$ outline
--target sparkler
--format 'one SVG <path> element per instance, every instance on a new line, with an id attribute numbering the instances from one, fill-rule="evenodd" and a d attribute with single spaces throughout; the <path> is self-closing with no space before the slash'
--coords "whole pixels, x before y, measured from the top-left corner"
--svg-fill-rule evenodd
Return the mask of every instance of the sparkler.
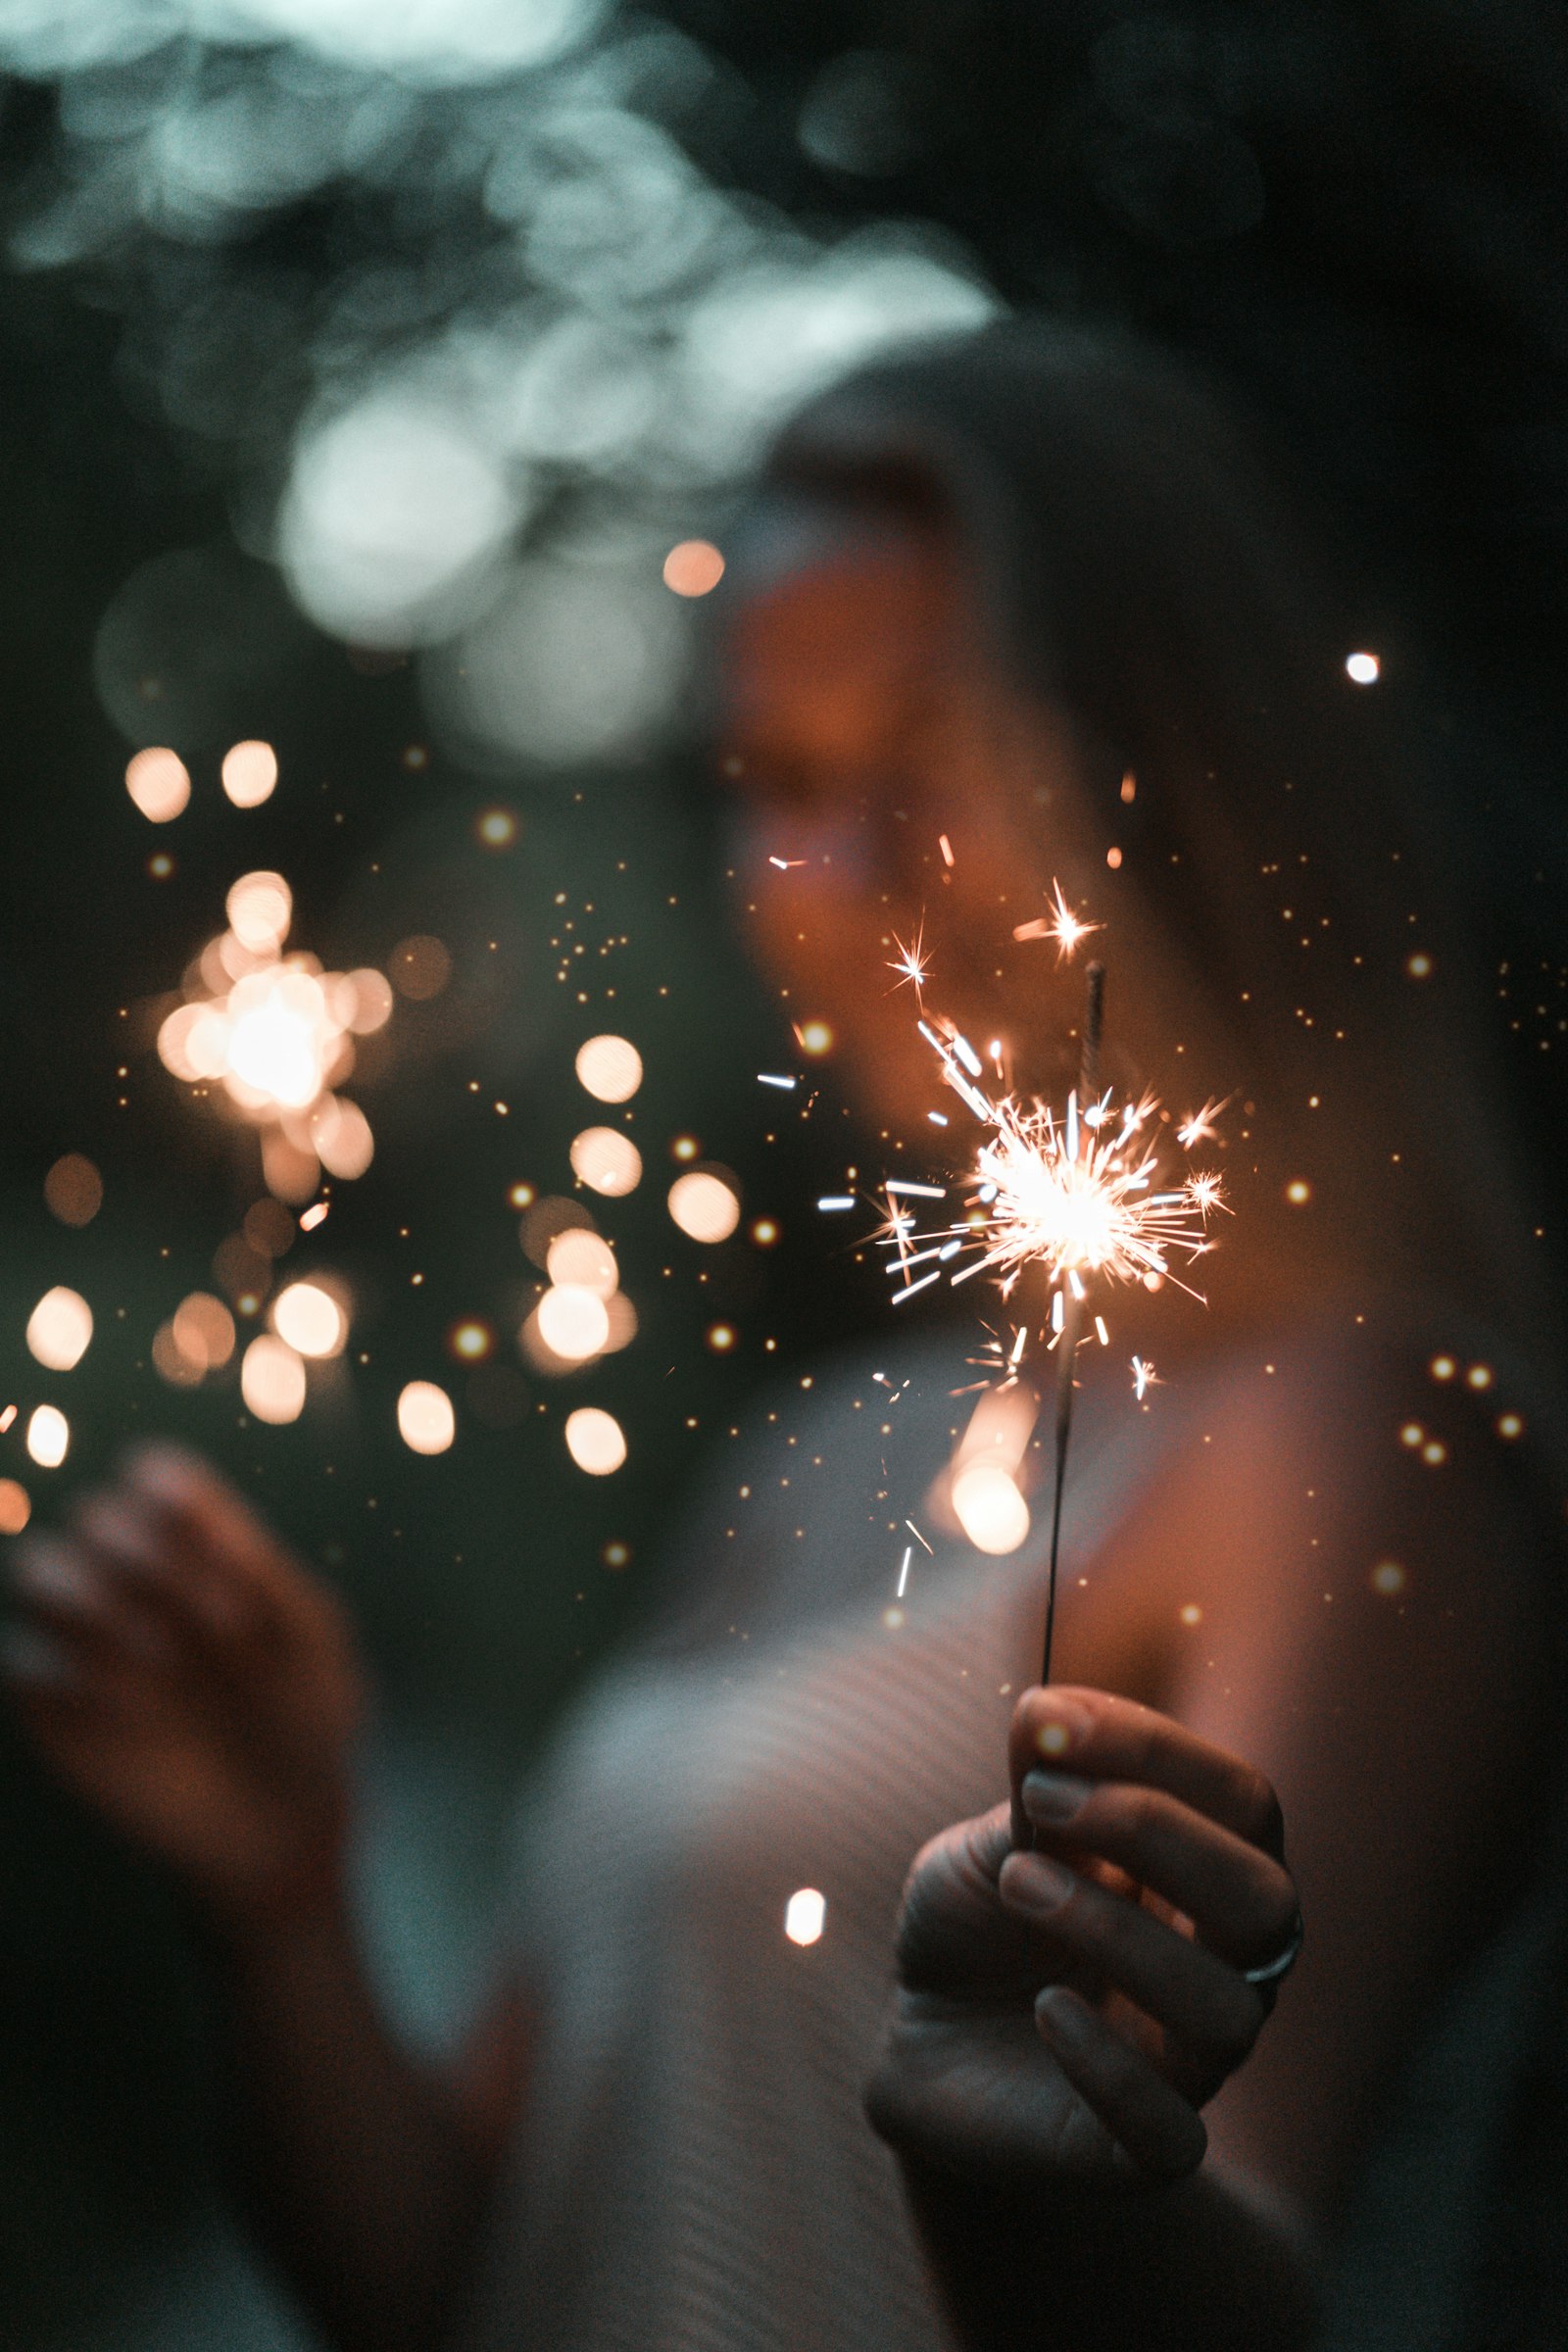
<path id="1" fill-rule="evenodd" d="M 1158 1148 L 1141 1137 L 1158 1106 L 1149 1095 L 1114 1111 L 1099 1078 L 1105 968 L 1089 964 L 1078 1083 L 1060 1116 L 1049 1105 L 989 1097 L 976 1082 L 984 1073 L 979 1057 L 954 1024 L 934 1014 L 916 1025 L 940 1061 L 944 1080 L 987 1132 L 973 1158 L 961 1219 L 929 1230 L 918 1225 L 919 1202 L 948 1200 L 950 1188 L 900 1177 L 884 1183 L 887 1214 L 879 1241 L 891 1253 L 898 1304 L 947 1276 L 954 1285 L 989 1271 L 1005 1299 L 1032 1265 L 1043 1264 L 1051 1285 L 1050 1343 L 1057 1351 L 1054 1487 L 1042 1680 L 1050 1678 L 1066 1462 L 1072 1424 L 1077 1351 L 1088 1316 L 1089 1283 L 1179 1282 L 1173 1266 L 1209 1250 L 1208 1218 L 1224 1205 L 1219 1176 L 1193 1171 L 1177 1186 L 1161 1181 Z M 1220 1104 L 1208 1102 L 1179 1125 L 1176 1137 L 1187 1148 L 1211 1135 Z M 1028 1334 L 1027 1320 L 999 1363 L 1007 1383 L 1016 1380 Z M 1134 1359 L 1139 1397 L 1152 1382 L 1152 1367 Z M 1102 1346 L 1110 1339 L 1102 1314 L 1093 1314 L 1094 1328 Z"/>

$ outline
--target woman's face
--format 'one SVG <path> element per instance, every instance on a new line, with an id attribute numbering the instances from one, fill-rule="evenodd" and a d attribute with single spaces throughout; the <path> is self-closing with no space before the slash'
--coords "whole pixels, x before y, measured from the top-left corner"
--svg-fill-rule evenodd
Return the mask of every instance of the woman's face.
<path id="1" fill-rule="evenodd" d="M 756 956 L 777 985 L 797 1029 L 825 1023 L 856 1095 L 878 1127 L 908 1127 L 932 1090 L 933 1058 L 916 1032 L 914 991 L 894 969 L 902 948 L 920 940 L 931 968 L 926 1002 L 956 1019 L 978 1046 L 1018 1044 L 1023 1083 L 1055 1087 L 1059 1073 L 1032 1062 L 1024 1049 L 1043 1034 L 1071 1028 L 1080 985 L 1045 940 L 1014 943 L 1013 928 L 1044 916 L 1054 878 L 1075 906 L 1103 893 L 1106 844 L 1094 840 L 1066 723 L 1008 682 L 986 639 L 957 547 L 942 527 L 894 513 L 824 509 L 790 563 L 747 586 L 720 650 L 722 770 L 739 807 L 732 865 Z M 1047 991 L 1058 994 L 1063 1019 L 1041 1016 Z"/>

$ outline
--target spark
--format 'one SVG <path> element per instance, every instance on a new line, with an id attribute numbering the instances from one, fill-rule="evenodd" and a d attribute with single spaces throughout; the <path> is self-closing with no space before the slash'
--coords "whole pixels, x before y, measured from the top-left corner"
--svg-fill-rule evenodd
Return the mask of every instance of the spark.
<path id="1" fill-rule="evenodd" d="M 1214 1122 L 1227 1106 L 1231 1098 L 1208 1099 L 1199 1110 L 1190 1113 L 1177 1127 L 1177 1139 L 1184 1150 L 1192 1151 L 1199 1142 L 1217 1138 L 1217 1130 Z"/>
<path id="2" fill-rule="evenodd" d="M 758 1073 L 758 1082 L 767 1086 L 788 1091 L 794 1091 L 799 1083 L 797 1077 L 789 1075 Z"/>
<path id="3" fill-rule="evenodd" d="M 1135 1399 L 1141 1403 L 1152 1386 L 1162 1385 L 1157 1376 L 1152 1359 L 1146 1360 L 1135 1354 L 1131 1360 Z"/>
<path id="4" fill-rule="evenodd" d="M 897 957 L 888 960 L 888 967 L 899 975 L 894 986 L 912 985 L 918 997 L 928 973 L 929 963 L 923 949 L 923 922 L 907 946 L 894 935 L 893 943 L 898 951 Z"/>
<path id="5" fill-rule="evenodd" d="M 324 1221 L 329 1212 L 329 1203 L 321 1200 L 303 1212 L 299 1219 L 300 1230 L 307 1232 L 314 1230 Z"/>
<path id="6" fill-rule="evenodd" d="M 789 870 L 802 866 L 806 863 L 806 859 L 787 859 L 774 855 L 769 857 L 768 862 L 779 870 Z"/>
<path id="7" fill-rule="evenodd" d="M 853 1209 L 857 1204 L 855 1195 L 830 1195 L 818 1198 L 816 1205 L 819 1212 L 834 1213 Z"/>
<path id="8" fill-rule="evenodd" d="M 906 1517 L 904 1523 L 931 1556 L 935 1556 L 934 1548 L 911 1520 Z"/>
<path id="9" fill-rule="evenodd" d="M 939 835 L 939 845 L 945 864 L 951 869 L 956 864 L 955 856 L 948 836 L 945 832 Z"/>
<path id="10" fill-rule="evenodd" d="M 909 1568 L 912 1557 L 913 1544 L 905 1547 L 895 1596 L 902 1599 L 905 1595 Z"/>
<path id="11" fill-rule="evenodd" d="M 1014 927 L 1012 935 L 1015 941 L 1050 939 L 1056 945 L 1058 963 L 1068 961 L 1086 937 L 1103 927 L 1101 923 L 1082 920 L 1067 905 L 1058 880 L 1053 880 L 1054 898 L 1051 916 L 1034 919 Z"/>

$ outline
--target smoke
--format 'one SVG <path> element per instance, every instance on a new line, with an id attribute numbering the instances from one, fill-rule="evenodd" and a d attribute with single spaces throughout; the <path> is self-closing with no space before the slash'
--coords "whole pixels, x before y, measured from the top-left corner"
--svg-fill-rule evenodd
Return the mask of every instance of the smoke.
<path id="1" fill-rule="evenodd" d="M 127 400 L 176 433 L 223 480 L 241 546 L 278 566 L 298 609 L 323 629 L 371 648 L 426 648 L 432 721 L 473 755 L 557 762 L 635 752 L 657 733 L 682 673 L 682 628 L 658 572 L 671 540 L 720 526 L 734 489 L 784 414 L 837 372 L 894 342 L 979 323 L 999 306 L 968 255 L 928 224 L 895 220 L 834 236 L 715 180 L 697 161 L 706 123 L 737 103 L 729 71 L 670 26 L 614 16 L 601 0 L 419 0 L 393 10 L 362 0 L 0 0 L 0 66 L 57 91 L 56 126 L 11 240 L 14 267 L 76 272 L 123 317 L 120 372 Z M 803 138 L 886 153 L 893 114 L 871 59 L 803 119 Z M 587 710 L 582 684 L 598 676 L 605 690 Z"/>

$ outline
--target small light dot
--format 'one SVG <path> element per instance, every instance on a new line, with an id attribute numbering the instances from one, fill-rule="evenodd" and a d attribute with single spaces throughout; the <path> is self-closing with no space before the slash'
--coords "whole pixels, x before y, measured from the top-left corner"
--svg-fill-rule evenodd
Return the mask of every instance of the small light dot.
<path id="1" fill-rule="evenodd" d="M 1067 1727 L 1058 1721 L 1049 1721 L 1040 1730 L 1037 1740 L 1037 1744 L 1041 1753 L 1051 1756 L 1058 1756 L 1065 1753 L 1070 1743 L 1070 1737 Z"/>
<path id="2" fill-rule="evenodd" d="M 510 1186 L 507 1197 L 509 1203 L 514 1209 L 521 1210 L 531 1205 L 536 1198 L 535 1186 L 525 1182 L 518 1182 Z"/>
<path id="3" fill-rule="evenodd" d="M 887 1630 L 898 1631 L 905 1623 L 905 1611 L 896 1605 L 891 1605 L 882 1613 L 882 1621 Z"/>
<path id="4" fill-rule="evenodd" d="M 1431 975 L 1434 961 L 1428 953 L 1418 952 L 1407 956 L 1404 968 L 1408 976 L 1417 979 L 1423 979 Z"/>
<path id="5" fill-rule="evenodd" d="M 1510 1441 L 1516 1439 L 1522 1434 L 1524 1425 L 1521 1417 L 1517 1413 L 1509 1412 L 1499 1416 L 1495 1425 L 1498 1436 Z"/>
<path id="6" fill-rule="evenodd" d="M 675 1138 L 670 1148 L 672 1155 L 677 1161 L 688 1161 L 696 1157 L 700 1147 L 697 1139 L 686 1134 Z"/>
<path id="7" fill-rule="evenodd" d="M 1196 1626 L 1201 1623 L 1203 1612 L 1197 1603 L 1187 1603 L 1178 1612 L 1181 1623 L 1188 1626 Z"/>
<path id="8" fill-rule="evenodd" d="M 1402 1565 L 1396 1561 L 1386 1560 L 1377 1564 L 1372 1570 L 1370 1580 L 1373 1590 L 1383 1596 L 1396 1596 L 1405 1589 L 1406 1573 Z"/>
<path id="9" fill-rule="evenodd" d="M 831 1052 L 835 1041 L 833 1030 L 828 1023 L 820 1019 L 811 1019 L 803 1024 L 798 1033 L 803 1051 L 810 1056 L 821 1056 Z"/>
<path id="10" fill-rule="evenodd" d="M 1422 1459 L 1430 1466 L 1440 1466 L 1447 1459 L 1447 1447 L 1440 1441 L 1434 1439 L 1426 1442 L 1421 1448 Z"/>
<path id="11" fill-rule="evenodd" d="M 1446 1382 L 1453 1377 L 1456 1367 L 1454 1359 L 1447 1354 L 1439 1354 L 1433 1358 L 1429 1369 L 1433 1378 L 1441 1382 Z"/>
<path id="12" fill-rule="evenodd" d="M 1466 1384 L 1474 1391 L 1484 1391 L 1492 1385 L 1494 1376 L 1492 1368 L 1483 1362 L 1470 1366 L 1465 1375 Z"/>
<path id="13" fill-rule="evenodd" d="M 1425 1433 L 1421 1425 L 1412 1421 L 1403 1425 L 1399 1432 L 1400 1443 L 1409 1447 L 1419 1446 L 1424 1441 Z"/>
<path id="14" fill-rule="evenodd" d="M 1376 682 L 1380 675 L 1380 660 L 1375 654 L 1365 651 L 1355 651 L 1347 657 L 1345 665 L 1348 675 L 1356 684 L 1366 686 Z"/>
<path id="15" fill-rule="evenodd" d="M 804 1887 L 791 1894 L 785 1909 L 784 1932 L 789 1940 L 802 1947 L 813 1944 L 822 1936 L 825 1920 L 826 1903 L 823 1895 L 815 1888 Z"/>
<path id="16" fill-rule="evenodd" d="M 1112 870 L 1118 870 L 1122 863 L 1122 852 L 1119 847 L 1111 846 L 1106 853 L 1106 866 Z"/>
<path id="17" fill-rule="evenodd" d="M 465 1361 L 477 1361 L 489 1354 L 493 1346 L 493 1335 L 488 1326 L 478 1320 L 464 1320 L 454 1325 L 448 1336 L 448 1347 L 454 1355 Z"/>
<path id="18" fill-rule="evenodd" d="M 729 1352 L 734 1347 L 737 1335 L 733 1326 L 720 1322 L 710 1326 L 705 1336 L 708 1347 L 713 1351 L 719 1353 Z"/>
<path id="19" fill-rule="evenodd" d="M 1294 1205 L 1302 1205 L 1310 1200 L 1311 1192 L 1310 1185 L 1302 1179 L 1297 1178 L 1288 1183 L 1285 1189 L 1285 1199 Z"/>
<path id="20" fill-rule="evenodd" d="M 604 1565 L 612 1570 L 619 1571 L 628 1565 L 632 1556 L 630 1547 L 625 1542 L 613 1541 L 603 1545 L 601 1556 Z"/>
<path id="21" fill-rule="evenodd" d="M 779 1238 L 779 1227 L 775 1220 L 765 1217 L 755 1220 L 750 1229 L 751 1238 L 758 1247 L 766 1248 L 773 1246 Z"/>
<path id="22" fill-rule="evenodd" d="M 157 853 L 148 858 L 147 869 L 150 876 L 156 879 L 166 879 L 172 877 L 175 870 L 175 862 L 172 856 L 167 853 Z"/>
<path id="23" fill-rule="evenodd" d="M 504 808 L 492 808 L 482 812 L 475 825 L 476 836 L 483 846 L 494 849 L 509 848 L 517 839 L 518 821 L 514 811 Z"/>

